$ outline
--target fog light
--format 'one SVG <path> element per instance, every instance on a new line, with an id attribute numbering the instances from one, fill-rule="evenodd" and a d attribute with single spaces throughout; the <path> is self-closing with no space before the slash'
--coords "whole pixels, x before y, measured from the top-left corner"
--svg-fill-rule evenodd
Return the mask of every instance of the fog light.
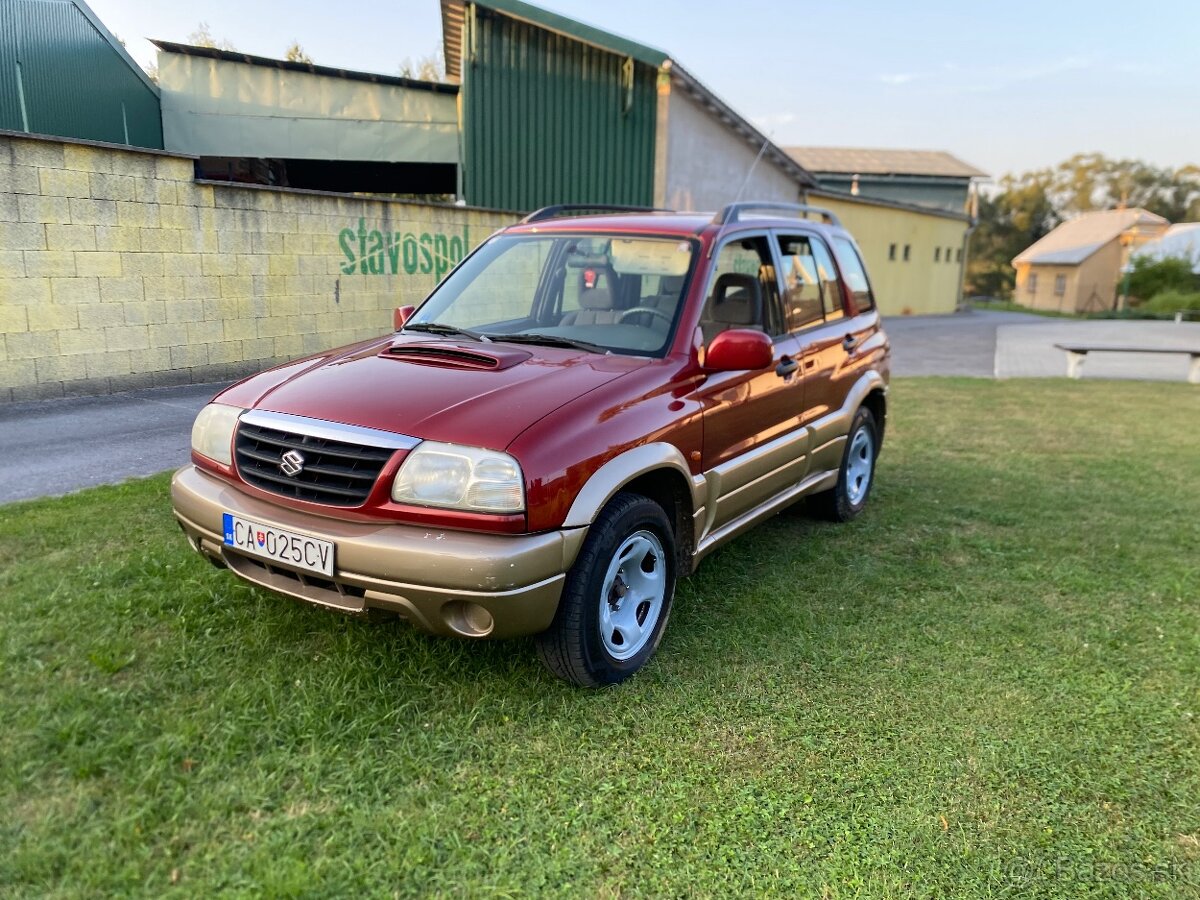
<path id="1" fill-rule="evenodd" d="M 442 606 L 442 617 L 451 630 L 463 636 L 477 638 L 485 637 L 491 633 L 494 627 L 494 619 L 490 612 L 478 604 L 469 601 L 455 600 Z"/>

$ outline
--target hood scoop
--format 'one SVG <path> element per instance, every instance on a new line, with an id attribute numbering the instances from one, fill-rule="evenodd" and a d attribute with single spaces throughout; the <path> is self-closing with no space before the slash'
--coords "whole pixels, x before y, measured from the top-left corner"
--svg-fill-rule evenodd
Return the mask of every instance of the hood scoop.
<path id="1" fill-rule="evenodd" d="M 500 371 L 519 364 L 533 356 L 529 352 L 513 348 L 493 348 L 486 345 L 486 350 L 479 345 L 469 345 L 438 343 L 413 343 L 405 341 L 396 341 L 379 356 L 424 365 L 444 368 Z"/>

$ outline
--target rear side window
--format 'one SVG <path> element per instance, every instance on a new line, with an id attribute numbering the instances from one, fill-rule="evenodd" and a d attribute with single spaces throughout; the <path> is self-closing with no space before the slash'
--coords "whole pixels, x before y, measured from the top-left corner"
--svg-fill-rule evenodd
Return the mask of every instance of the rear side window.
<path id="1" fill-rule="evenodd" d="M 827 322 L 844 317 L 843 296 L 838 271 L 827 247 L 822 240 L 813 240 L 814 255 L 822 288 L 822 297 L 824 314 Z"/>
<path id="2" fill-rule="evenodd" d="M 784 312 L 786 329 L 791 333 L 809 325 L 823 320 L 822 295 L 822 281 L 818 273 L 817 261 L 814 255 L 812 240 L 807 236 L 780 236 L 779 241 L 780 257 L 784 282 Z"/>
<path id="3" fill-rule="evenodd" d="M 834 237 L 834 249 L 850 293 L 855 312 L 863 313 L 875 309 L 875 302 L 861 257 L 852 242 L 844 238 Z"/>

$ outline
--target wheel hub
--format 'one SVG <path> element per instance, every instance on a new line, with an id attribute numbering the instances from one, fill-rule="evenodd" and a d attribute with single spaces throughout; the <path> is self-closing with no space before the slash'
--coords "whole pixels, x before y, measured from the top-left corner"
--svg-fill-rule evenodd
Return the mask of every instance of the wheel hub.
<path id="1" fill-rule="evenodd" d="M 615 659 L 624 660 L 636 655 L 652 638 L 665 602 L 667 583 L 666 558 L 661 542 L 654 533 L 644 530 L 633 533 L 619 545 L 610 561 L 603 585 L 599 613 L 600 634 L 605 650 Z"/>

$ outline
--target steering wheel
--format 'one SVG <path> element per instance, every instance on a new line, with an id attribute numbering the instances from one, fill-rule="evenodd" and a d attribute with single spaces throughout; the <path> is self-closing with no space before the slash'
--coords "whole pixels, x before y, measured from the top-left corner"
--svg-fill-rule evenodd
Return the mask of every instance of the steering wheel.
<path id="1" fill-rule="evenodd" d="M 662 319 L 669 328 L 673 320 L 671 316 L 658 309 L 651 307 L 634 307 L 623 312 L 618 318 L 618 323 L 623 323 L 628 319 L 635 315 L 644 313 Z"/>

